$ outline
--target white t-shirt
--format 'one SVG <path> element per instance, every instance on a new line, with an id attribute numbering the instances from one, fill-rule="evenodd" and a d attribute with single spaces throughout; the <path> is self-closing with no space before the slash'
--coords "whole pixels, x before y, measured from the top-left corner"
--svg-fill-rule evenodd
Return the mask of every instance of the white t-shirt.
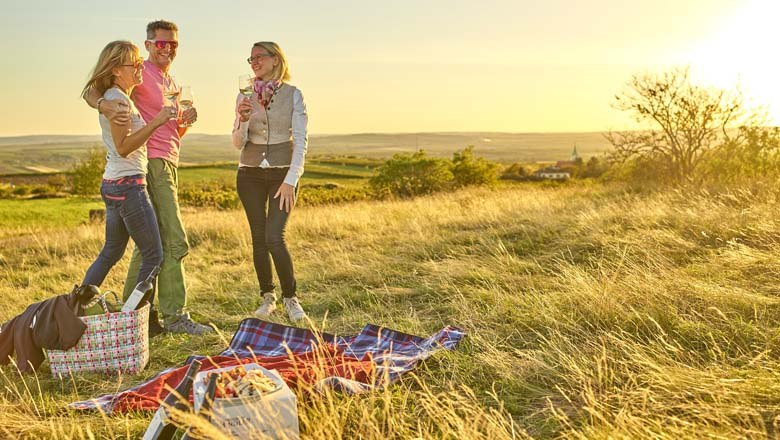
<path id="1" fill-rule="evenodd" d="M 99 120 L 102 131 L 102 136 L 103 142 L 107 150 L 107 161 L 103 177 L 105 179 L 113 179 L 140 174 L 145 175 L 147 172 L 147 163 L 148 165 L 147 153 L 145 144 L 129 154 L 127 157 L 123 157 L 117 152 L 111 132 L 111 127 L 108 118 L 100 113 Z M 128 105 L 130 109 L 131 125 L 131 132 L 135 132 L 145 126 L 146 124 L 130 98 L 119 88 L 111 87 L 104 93 L 103 98 L 107 100 L 124 100 Z"/>

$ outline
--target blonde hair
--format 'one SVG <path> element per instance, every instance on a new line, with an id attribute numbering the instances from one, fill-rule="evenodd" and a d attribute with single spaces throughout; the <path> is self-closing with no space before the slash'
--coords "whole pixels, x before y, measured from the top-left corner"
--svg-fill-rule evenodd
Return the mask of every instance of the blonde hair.
<path id="1" fill-rule="evenodd" d="M 107 44 L 101 52 L 97 62 L 90 75 L 90 77 L 83 89 L 81 96 L 86 97 L 90 90 L 94 89 L 101 95 L 114 85 L 114 76 L 113 69 L 119 67 L 123 64 L 133 63 L 136 59 L 140 58 L 140 53 L 139 48 L 129 41 L 121 40 L 117 40 Z"/>
<path id="2" fill-rule="evenodd" d="M 274 42 L 256 42 L 252 47 L 260 47 L 266 50 L 270 55 L 275 56 L 280 60 L 279 64 L 275 66 L 271 74 L 274 80 L 275 79 L 287 82 L 291 79 L 289 64 L 284 53 L 278 44 Z"/>

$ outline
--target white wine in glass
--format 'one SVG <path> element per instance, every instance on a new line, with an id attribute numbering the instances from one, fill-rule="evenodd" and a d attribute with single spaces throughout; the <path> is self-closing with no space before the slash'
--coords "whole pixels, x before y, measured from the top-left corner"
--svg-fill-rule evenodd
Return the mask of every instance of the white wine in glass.
<path id="1" fill-rule="evenodd" d="M 254 92 L 254 75 L 244 74 L 239 76 L 239 90 L 241 94 L 248 98 L 251 97 Z"/>
<path id="2" fill-rule="evenodd" d="M 163 94 L 164 98 L 168 101 L 165 105 L 172 106 L 177 106 L 178 102 L 178 97 L 180 93 L 180 90 L 176 84 L 172 76 L 168 75 L 163 77 Z"/>
<path id="3" fill-rule="evenodd" d="M 182 86 L 179 93 L 178 97 L 179 101 L 180 111 L 183 112 L 193 107 L 194 97 L 194 93 L 191 86 Z M 179 125 L 181 127 L 188 127 L 192 125 L 191 123 L 185 123 L 180 120 Z"/>
<path id="4" fill-rule="evenodd" d="M 254 76 L 249 74 L 239 75 L 239 91 L 242 95 L 248 99 L 253 95 L 254 91 Z M 250 112 L 244 112 L 243 115 L 245 116 Z"/>

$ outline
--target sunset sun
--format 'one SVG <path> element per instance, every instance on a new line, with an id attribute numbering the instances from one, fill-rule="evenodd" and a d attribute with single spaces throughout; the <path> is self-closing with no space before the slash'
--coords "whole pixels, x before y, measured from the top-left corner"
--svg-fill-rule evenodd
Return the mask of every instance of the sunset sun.
<path id="1" fill-rule="evenodd" d="M 780 120 L 780 109 L 776 108 L 780 100 L 780 81 L 778 77 L 780 70 L 780 59 L 777 55 L 777 46 L 780 41 L 780 29 L 775 22 L 780 14 L 780 3 L 770 0 L 753 0 L 725 18 L 716 31 L 695 44 L 689 56 L 693 77 L 706 84 L 725 89 L 739 87 L 747 99 L 750 106 L 760 106 L 769 110 L 770 123 L 777 124 Z"/>

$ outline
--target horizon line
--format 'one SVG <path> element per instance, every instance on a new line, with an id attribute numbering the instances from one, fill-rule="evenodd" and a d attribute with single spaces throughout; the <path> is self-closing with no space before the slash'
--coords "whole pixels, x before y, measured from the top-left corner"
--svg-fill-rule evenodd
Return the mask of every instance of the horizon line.
<path id="1" fill-rule="evenodd" d="M 354 132 L 332 133 L 310 133 L 308 137 L 317 136 L 343 136 L 366 135 L 412 135 L 435 134 L 486 134 L 490 133 L 495 134 L 575 134 L 600 134 L 611 130 L 585 130 L 583 131 L 438 131 L 382 132 Z M 57 136 L 66 137 L 101 137 L 101 133 L 64 134 L 48 133 L 43 134 L 26 134 L 0 135 L 0 139 L 9 138 L 38 137 L 53 137 Z M 218 136 L 230 136 L 230 133 L 214 133 L 194 132 L 187 135 Z"/>

